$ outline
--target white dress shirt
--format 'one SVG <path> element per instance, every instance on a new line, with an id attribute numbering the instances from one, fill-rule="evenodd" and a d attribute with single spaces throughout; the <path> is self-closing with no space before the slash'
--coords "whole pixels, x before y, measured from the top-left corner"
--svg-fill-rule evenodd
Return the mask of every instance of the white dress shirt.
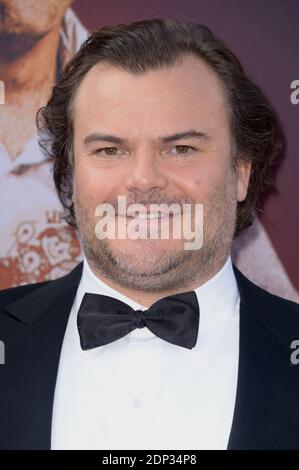
<path id="1" fill-rule="evenodd" d="M 113 289 L 97 278 L 84 258 L 83 272 L 71 311 L 63 342 L 58 371 L 53 407 L 51 449 L 132 449 L 158 449 L 226 449 L 231 428 L 235 402 L 238 368 L 239 344 L 239 294 L 230 257 L 219 272 L 206 283 L 195 290 L 200 308 L 199 332 L 196 345 L 192 350 L 171 344 L 157 337 L 146 328 L 136 329 L 123 338 L 103 346 L 85 351 L 81 350 L 77 322 L 77 313 L 85 292 L 109 295 L 126 303 L 135 309 L 147 309 Z"/>

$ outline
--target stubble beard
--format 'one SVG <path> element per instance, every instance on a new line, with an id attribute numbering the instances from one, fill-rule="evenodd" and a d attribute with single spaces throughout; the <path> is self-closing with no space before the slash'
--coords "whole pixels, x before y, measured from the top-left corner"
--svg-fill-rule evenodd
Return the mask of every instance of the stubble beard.
<path id="1" fill-rule="evenodd" d="M 129 289 L 146 292 L 155 292 L 170 291 L 187 287 L 196 280 L 199 285 L 209 279 L 225 262 L 229 254 L 234 232 L 236 219 L 236 184 L 234 179 L 225 195 L 223 189 L 214 189 L 208 204 L 204 205 L 203 234 L 203 245 L 199 250 L 171 249 L 164 248 L 162 256 L 157 257 L 157 263 L 153 268 L 152 261 L 153 254 L 144 244 L 143 259 L 137 263 L 133 256 L 111 247 L 109 239 L 99 240 L 95 234 L 95 219 L 89 208 L 85 207 L 75 193 L 73 197 L 75 215 L 81 240 L 86 258 L 95 273 L 102 275 L 116 283 Z"/>

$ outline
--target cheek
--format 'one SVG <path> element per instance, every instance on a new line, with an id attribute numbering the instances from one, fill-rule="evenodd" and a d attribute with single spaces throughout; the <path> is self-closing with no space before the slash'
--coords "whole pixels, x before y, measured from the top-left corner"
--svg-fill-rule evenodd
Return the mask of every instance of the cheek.
<path id="1" fill-rule="evenodd" d="M 204 208 L 204 217 L 211 215 L 216 211 L 228 211 L 233 210 L 234 201 L 237 201 L 236 190 L 236 182 L 231 169 L 230 168 L 224 169 L 223 167 L 221 171 L 206 171 L 194 176 L 188 188 L 188 196 L 192 198 L 195 202 L 203 204 Z"/>
<path id="2" fill-rule="evenodd" d="M 190 174 L 185 174 L 181 181 L 181 187 L 185 193 L 195 201 L 199 202 L 203 202 L 208 200 L 210 196 L 214 192 L 215 188 L 225 191 L 225 179 L 224 175 L 218 168 L 216 172 L 214 168 L 199 168 L 188 173 Z"/>
<path id="3" fill-rule="evenodd" d="M 93 169 L 84 167 L 80 165 L 75 166 L 74 173 L 74 191 L 77 197 L 85 206 L 94 207 L 98 204 L 102 202 L 107 196 L 107 180 L 101 172 L 98 172 Z"/>

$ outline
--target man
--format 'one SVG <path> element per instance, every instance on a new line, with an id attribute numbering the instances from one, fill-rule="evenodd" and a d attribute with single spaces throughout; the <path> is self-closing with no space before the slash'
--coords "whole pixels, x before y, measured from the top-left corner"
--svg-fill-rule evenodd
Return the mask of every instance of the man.
<path id="1" fill-rule="evenodd" d="M 1 79 L 6 85 L 6 102 L 0 108 L 0 164 L 1 202 L 0 289 L 37 282 L 54 279 L 68 273 L 82 258 L 82 251 L 76 232 L 65 224 L 62 211 L 54 189 L 51 175 L 52 161 L 44 159 L 38 147 L 35 125 L 35 116 L 37 109 L 45 103 L 56 79 L 60 77 L 62 69 L 87 36 L 87 32 L 69 7 L 71 0 L 59 1 L 37 2 L 30 0 L 0 0 L 0 45 Z M 232 248 L 232 260 L 253 282 L 275 294 L 291 300 L 298 301 L 299 295 L 293 286 L 271 242 L 259 220 L 255 217 L 252 227 L 240 236 Z M 26 193 L 26 199 L 19 196 Z"/>
<path id="2" fill-rule="evenodd" d="M 33 0 L 0 0 L 0 78 L 5 84 L 5 102 L 0 107 L 0 183 L 1 215 L 0 282 L 0 289 L 56 278 L 69 272 L 81 259 L 81 249 L 75 232 L 63 221 L 61 208 L 56 194 L 51 175 L 52 163 L 45 160 L 38 146 L 35 120 L 37 110 L 46 103 L 55 81 L 61 75 L 62 69 L 87 36 L 87 32 L 83 27 L 70 8 L 71 0 L 50 0 L 46 2 L 37 2 Z"/>
<path id="3" fill-rule="evenodd" d="M 78 227 L 85 255 L 84 260 L 68 275 L 57 280 L 8 290 L 1 293 L 1 339 L 5 347 L 5 364 L 1 366 L 1 447 L 8 449 L 299 449 L 299 379 L 293 347 L 299 334 L 299 305 L 274 296 L 254 285 L 232 265 L 230 254 L 232 240 L 251 223 L 253 210 L 264 188 L 270 164 L 277 160 L 281 149 L 281 132 L 274 112 L 263 94 L 246 75 L 237 59 L 205 26 L 181 23 L 165 19 L 155 19 L 100 30 L 90 36 L 77 56 L 69 62 L 47 105 L 40 113 L 38 122 L 43 146 L 54 160 L 54 178 L 59 197 L 66 210 L 69 223 Z M 184 207 L 192 209 L 189 213 L 195 235 L 202 226 L 203 244 L 186 250 L 186 236 L 162 238 L 161 233 L 166 219 L 172 228 L 185 217 Z M 108 213 L 106 228 L 118 227 L 117 236 L 105 236 L 101 223 Z M 203 225 L 196 215 L 199 207 L 203 207 Z M 151 210 L 154 204 L 164 204 L 162 212 Z M 139 237 L 127 236 L 133 224 Z M 119 197 L 126 199 L 124 212 L 119 204 Z M 164 208 L 176 207 L 170 216 Z M 158 225 L 150 232 L 154 219 Z"/>

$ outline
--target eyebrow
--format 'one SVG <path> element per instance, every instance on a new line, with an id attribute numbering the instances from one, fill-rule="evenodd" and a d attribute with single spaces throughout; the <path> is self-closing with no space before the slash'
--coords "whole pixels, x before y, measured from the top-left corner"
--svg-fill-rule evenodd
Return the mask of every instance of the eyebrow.
<path id="1" fill-rule="evenodd" d="M 162 137 L 158 137 L 158 141 L 164 144 L 167 143 L 186 138 L 201 138 L 208 139 L 210 136 L 206 133 L 194 130 L 188 130 L 188 131 L 176 133 L 171 135 Z M 121 138 L 117 136 L 109 134 L 93 133 L 89 135 L 84 139 L 84 145 L 87 145 L 91 143 L 98 142 L 109 142 L 120 145 L 127 143 L 126 139 Z"/>

